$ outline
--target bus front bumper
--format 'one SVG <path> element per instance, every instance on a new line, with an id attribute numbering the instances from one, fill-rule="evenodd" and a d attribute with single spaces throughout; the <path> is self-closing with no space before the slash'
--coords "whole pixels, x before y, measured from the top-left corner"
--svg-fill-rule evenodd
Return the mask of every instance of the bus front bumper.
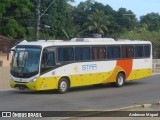
<path id="1" fill-rule="evenodd" d="M 34 91 L 38 90 L 36 87 L 36 82 L 28 83 L 30 82 L 26 83 L 20 82 L 13 81 L 15 80 L 10 80 L 10 84 L 11 88 L 17 88 L 21 90 L 25 89 L 34 90 Z"/>
<path id="2" fill-rule="evenodd" d="M 27 89 L 37 91 L 44 90 L 48 90 L 57 89 L 58 87 L 58 83 L 59 77 L 52 78 L 54 77 L 46 78 L 40 78 L 40 77 L 35 80 L 36 81 L 30 82 L 19 82 L 15 81 L 12 79 L 10 80 L 10 84 L 11 88 L 12 88 Z"/>

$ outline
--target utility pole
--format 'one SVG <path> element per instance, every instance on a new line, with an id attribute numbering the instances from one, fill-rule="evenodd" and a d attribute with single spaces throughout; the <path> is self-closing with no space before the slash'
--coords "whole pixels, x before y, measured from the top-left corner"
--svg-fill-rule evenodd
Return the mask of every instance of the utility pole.
<path id="1" fill-rule="evenodd" d="M 39 35 L 40 28 L 40 24 L 41 18 L 47 11 L 55 1 L 55 0 L 52 1 L 49 5 L 44 11 L 41 15 L 40 9 L 41 5 L 41 0 L 36 0 L 37 2 L 36 15 L 36 22 L 35 31 L 36 29 L 35 35 L 35 39 L 36 41 L 39 40 L 40 34 Z M 50 26 L 49 25 L 49 27 L 50 27 Z"/>
<path id="2" fill-rule="evenodd" d="M 37 0 L 37 4 L 36 13 L 36 22 L 35 31 L 36 29 L 35 34 L 35 39 L 36 41 L 39 40 L 40 34 L 39 35 L 40 27 L 40 19 L 41 15 L 40 10 L 41 4 L 41 0 Z"/>
<path id="3" fill-rule="evenodd" d="M 128 22 L 129 26 L 128 24 L 129 31 L 130 29 L 130 16 L 134 16 L 134 14 L 123 14 L 124 16 L 128 16 L 129 18 L 129 24 Z"/>

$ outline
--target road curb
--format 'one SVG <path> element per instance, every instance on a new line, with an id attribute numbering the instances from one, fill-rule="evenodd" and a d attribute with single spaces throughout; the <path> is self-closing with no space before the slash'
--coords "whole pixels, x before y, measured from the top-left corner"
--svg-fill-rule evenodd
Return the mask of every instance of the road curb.
<path id="1" fill-rule="evenodd" d="M 5 90 L 0 90 L 0 92 L 6 91 L 10 91 L 15 89 L 3 89 Z"/>
<path id="2" fill-rule="evenodd" d="M 125 110 L 135 108 L 142 108 L 142 105 L 134 105 L 132 106 L 124 107 L 120 108 L 107 110 L 99 111 L 96 112 L 92 111 L 95 113 L 90 113 L 82 115 L 80 115 L 76 117 L 68 117 L 60 119 L 62 120 L 72 120 L 73 118 L 73 120 L 78 117 L 84 117 L 96 114 L 101 114 L 102 113 L 109 112 L 114 111 L 112 112 L 116 111 Z M 95 111 L 96 111 L 96 110 L 95 109 Z"/>
<path id="3" fill-rule="evenodd" d="M 135 108 L 141 108 L 143 106 L 141 105 L 133 105 L 131 106 L 123 107 L 115 109 L 105 110 L 105 112 L 108 111 L 118 111 L 130 109 Z"/>
<path id="4" fill-rule="evenodd" d="M 114 111 L 112 112 L 119 111 L 125 111 L 130 109 L 139 108 L 149 108 L 155 105 L 160 105 L 160 101 L 158 101 L 158 102 L 150 104 L 145 103 L 145 104 L 138 105 L 134 105 L 126 107 L 121 107 L 121 108 L 106 110 L 94 112 L 93 110 L 93 113 L 89 113 L 89 114 L 82 115 L 75 117 L 70 117 L 62 118 L 62 120 L 72 120 L 73 118 L 73 120 L 78 117 L 85 117 L 96 114 L 102 114 L 106 112 L 109 112 Z"/>
<path id="5" fill-rule="evenodd" d="M 153 73 L 152 76 L 156 75 L 160 75 L 160 73 Z"/>
<path id="6" fill-rule="evenodd" d="M 142 107 L 145 108 L 149 108 L 153 105 L 151 104 L 143 104 Z"/>

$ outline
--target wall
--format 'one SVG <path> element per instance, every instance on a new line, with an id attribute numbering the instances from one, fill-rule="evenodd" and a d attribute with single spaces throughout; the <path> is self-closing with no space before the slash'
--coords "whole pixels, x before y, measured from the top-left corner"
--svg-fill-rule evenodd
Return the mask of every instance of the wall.
<path id="1" fill-rule="evenodd" d="M 153 72 L 157 72 L 160 73 L 160 59 L 153 59 Z"/>
<path id="2" fill-rule="evenodd" d="M 10 86 L 9 81 L 10 77 L 9 72 L 10 74 L 10 68 L 8 67 L 0 67 L 0 90 L 9 89 L 10 89 Z"/>
<path id="3" fill-rule="evenodd" d="M 9 59 L 7 61 L 7 54 L 4 54 L 0 53 L 0 61 L 3 61 L 3 63 L 2 67 L 9 67 L 11 62 L 11 58 L 12 58 L 11 54 L 9 54 Z"/>

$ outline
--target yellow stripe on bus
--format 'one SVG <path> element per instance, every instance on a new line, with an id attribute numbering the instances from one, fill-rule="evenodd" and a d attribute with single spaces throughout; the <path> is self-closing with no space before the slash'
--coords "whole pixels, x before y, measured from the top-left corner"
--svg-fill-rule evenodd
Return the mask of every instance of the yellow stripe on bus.
<path id="1" fill-rule="evenodd" d="M 87 85 L 98 84 L 103 83 L 114 82 L 116 81 L 116 77 L 119 72 L 124 70 L 120 67 L 117 67 L 112 71 L 100 73 L 85 74 L 81 74 L 68 76 L 70 80 L 70 87 L 73 87 Z M 18 83 L 12 80 L 10 82 L 11 87 L 14 88 L 15 85 L 18 84 L 22 84 L 26 85 L 29 89 L 34 90 L 42 90 L 57 89 L 58 87 L 58 82 L 62 76 L 58 76 L 54 77 L 50 77 L 44 78 L 39 77 L 35 82 L 27 83 Z M 152 72 L 152 69 L 141 69 L 139 70 L 132 70 L 132 71 L 127 79 L 127 81 L 132 80 L 138 79 L 146 77 L 151 76 Z"/>

